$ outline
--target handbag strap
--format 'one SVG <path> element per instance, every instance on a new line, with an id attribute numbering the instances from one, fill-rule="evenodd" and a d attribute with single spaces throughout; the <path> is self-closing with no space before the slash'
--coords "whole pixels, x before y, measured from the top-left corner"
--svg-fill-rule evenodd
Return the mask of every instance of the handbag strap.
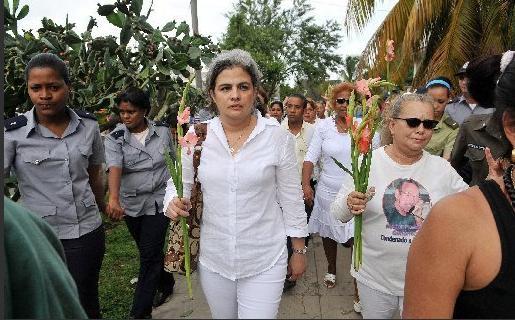
<path id="1" fill-rule="evenodd" d="M 198 182 L 197 175 L 198 177 L 198 168 L 200 164 L 200 162 L 202 151 L 202 144 L 206 138 L 207 134 L 207 123 L 199 123 L 194 125 L 196 135 L 199 137 L 197 144 L 195 146 L 193 158 L 194 176 L 194 183 Z"/>

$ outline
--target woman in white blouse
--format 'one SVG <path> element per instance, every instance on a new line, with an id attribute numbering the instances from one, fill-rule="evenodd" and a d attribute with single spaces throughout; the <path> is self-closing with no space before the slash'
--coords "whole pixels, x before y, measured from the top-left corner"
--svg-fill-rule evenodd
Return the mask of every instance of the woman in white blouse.
<path id="1" fill-rule="evenodd" d="M 337 166 L 330 157 L 334 157 L 350 169 L 351 140 L 345 120 L 349 99 L 354 86 L 349 83 L 341 83 L 332 88 L 329 104 L 336 114 L 332 117 L 322 119 L 317 123 L 314 134 L 304 161 L 302 175 L 302 184 L 305 201 L 314 201 L 314 206 L 309 223 L 309 232 L 319 234 L 322 238 L 325 253 L 328 263 L 328 269 L 323 281 L 328 288 L 334 288 L 336 279 L 336 266 L 337 244 L 341 243 L 351 245 L 350 241 L 353 237 L 353 221 L 343 223 L 335 219 L 330 212 L 330 206 L 345 179 L 351 179 L 349 175 Z M 315 197 L 309 181 L 314 169 L 314 165 L 319 162 L 322 168 L 318 182 Z"/>
<path id="2" fill-rule="evenodd" d="M 207 76 L 207 91 L 219 115 L 208 122 L 207 138 L 204 142 L 198 176 L 202 186 L 204 206 L 201 228 L 199 265 L 200 281 L 212 314 L 213 318 L 276 318 L 287 270 L 286 236 L 291 236 L 295 252 L 288 267 L 291 280 L 296 280 L 304 273 L 306 264 L 304 239 L 307 235 L 307 226 L 299 174 L 297 170 L 293 136 L 285 130 L 273 119 L 268 119 L 255 112 L 256 89 L 261 75 L 255 62 L 247 52 L 237 49 L 219 54 L 211 63 Z M 193 168 L 191 155 L 183 154 L 184 198 L 178 199 L 172 180 L 168 180 L 167 191 L 164 201 L 167 216 L 174 220 L 181 216 L 187 216 L 190 205 L 189 197 L 193 181 Z"/>

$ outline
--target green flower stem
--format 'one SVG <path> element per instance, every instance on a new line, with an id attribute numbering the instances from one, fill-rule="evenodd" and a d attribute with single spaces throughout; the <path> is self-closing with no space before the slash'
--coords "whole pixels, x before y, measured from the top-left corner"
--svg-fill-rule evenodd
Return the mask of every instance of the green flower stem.
<path id="1" fill-rule="evenodd" d="M 165 154 L 165 160 L 175 186 L 178 198 L 183 198 L 182 167 L 182 149 L 177 140 L 176 155 L 175 159 L 172 159 L 168 151 Z M 182 233 L 185 257 L 184 265 L 185 263 L 186 278 L 188 290 L 188 294 L 191 300 L 193 298 L 191 276 L 191 259 L 189 239 L 189 225 L 186 217 L 181 217 L 180 222 L 183 234 Z M 182 114 L 185 108 L 187 98 L 188 98 L 189 89 L 194 78 L 193 76 L 186 85 L 182 97 L 183 97 L 178 109 L 178 114 Z M 178 138 L 182 138 L 184 134 L 182 126 L 178 122 L 177 127 L 177 134 Z"/>

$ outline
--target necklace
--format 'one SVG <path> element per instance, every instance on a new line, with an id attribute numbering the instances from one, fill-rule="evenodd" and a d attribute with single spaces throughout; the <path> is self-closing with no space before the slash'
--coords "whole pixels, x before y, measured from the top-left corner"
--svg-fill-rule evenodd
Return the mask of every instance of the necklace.
<path id="1" fill-rule="evenodd" d="M 506 191 L 508 194 L 511 201 L 511 205 L 515 208 L 515 189 L 513 181 L 513 171 L 514 165 L 510 165 L 509 167 L 504 174 L 503 177 L 504 182 Z"/>
<path id="2" fill-rule="evenodd" d="M 241 132 L 237 139 L 231 144 L 229 141 L 229 139 L 225 129 L 222 122 L 222 129 L 223 127 L 225 134 L 226 132 L 226 138 L 230 152 L 234 155 L 237 151 L 235 148 L 238 146 L 240 141 L 245 134 L 252 121 L 252 117 L 250 117 L 248 123 L 245 127 Z"/>
<path id="3" fill-rule="evenodd" d="M 342 133 L 344 133 L 348 132 L 348 128 L 345 127 L 345 123 L 343 124 L 338 124 L 337 119 L 336 121 L 336 117 L 334 117 L 333 119 L 333 123 L 334 122 L 338 132 Z M 340 131 L 341 129 L 341 132 Z"/>

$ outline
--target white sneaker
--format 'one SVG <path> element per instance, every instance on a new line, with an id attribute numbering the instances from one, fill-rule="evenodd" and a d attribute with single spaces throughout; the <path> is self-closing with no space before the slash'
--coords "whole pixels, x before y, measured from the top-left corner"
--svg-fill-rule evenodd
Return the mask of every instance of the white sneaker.
<path id="1" fill-rule="evenodd" d="M 354 301 L 353 306 L 355 312 L 357 313 L 361 313 L 362 309 L 360 301 Z"/>

